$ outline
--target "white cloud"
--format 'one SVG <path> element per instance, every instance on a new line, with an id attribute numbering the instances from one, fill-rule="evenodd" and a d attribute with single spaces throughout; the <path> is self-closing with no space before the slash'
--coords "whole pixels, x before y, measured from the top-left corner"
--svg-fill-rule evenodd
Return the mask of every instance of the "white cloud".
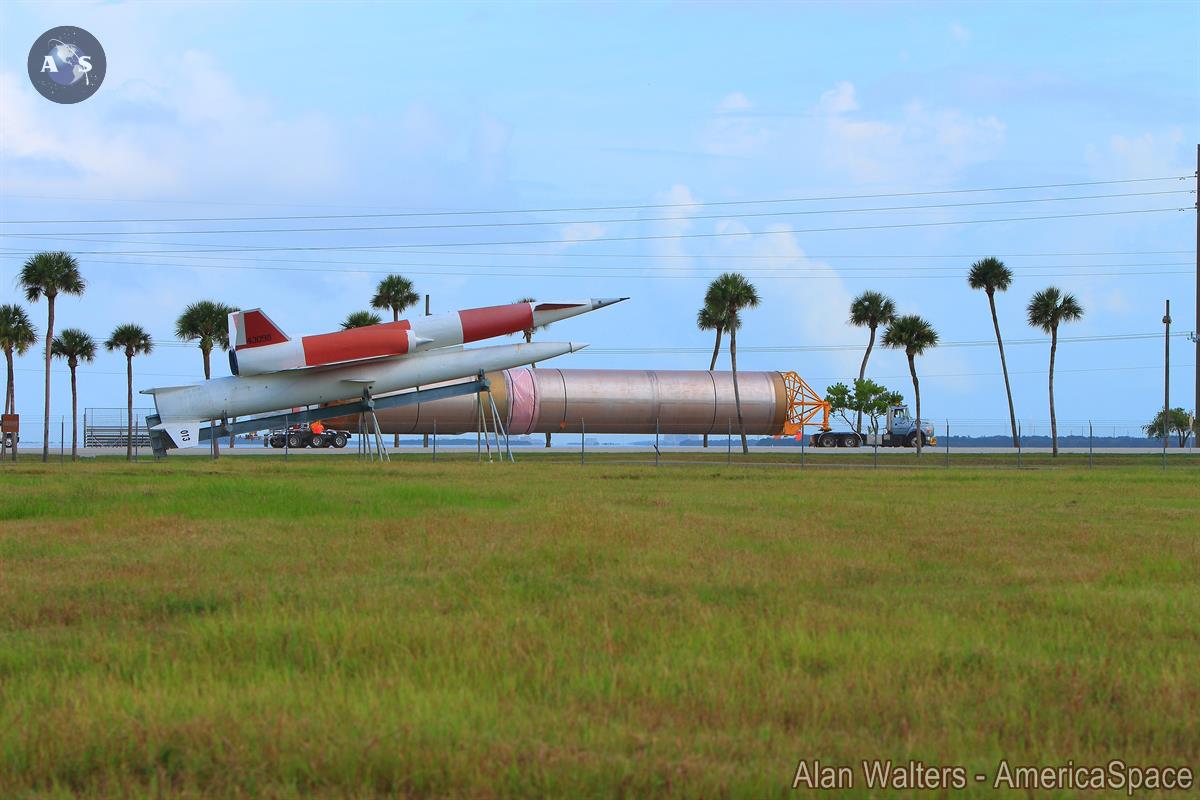
<path id="1" fill-rule="evenodd" d="M 581 222 L 579 223 L 571 223 L 563 226 L 562 235 L 563 242 L 581 242 L 594 240 L 603 236 L 606 231 L 605 226 L 592 222 Z"/>
<path id="2" fill-rule="evenodd" d="M 971 40 L 972 36 L 971 31 L 960 23 L 956 21 L 949 24 L 949 32 L 952 39 L 959 44 L 966 44 Z"/>
<path id="3" fill-rule="evenodd" d="M 859 106 L 856 97 L 855 85 L 847 81 L 840 81 L 831 89 L 823 93 L 818 104 L 818 111 L 827 114 L 839 114 L 857 110 Z"/>
<path id="4" fill-rule="evenodd" d="M 723 113 L 750 110 L 753 105 L 744 93 L 738 92 L 733 92 L 723 97 L 717 107 L 718 113 Z"/>
<path id="5" fill-rule="evenodd" d="M 748 97 L 739 91 L 724 96 L 716 107 L 714 115 L 709 121 L 701 134 L 699 143 L 702 150 L 710 155 L 745 157 L 760 151 L 772 138 L 772 131 L 755 118 L 746 115 L 754 106 Z"/>
<path id="6" fill-rule="evenodd" d="M 1133 137 L 1115 135 L 1110 138 L 1105 148 L 1090 144 L 1085 151 L 1085 157 L 1095 174 L 1110 178 L 1126 176 L 1133 177 L 1160 177 L 1187 173 L 1192 171 L 1185 158 L 1184 135 L 1181 128 L 1173 127 L 1156 133 L 1149 132 Z"/>
<path id="7" fill-rule="evenodd" d="M 934 108 L 919 102 L 910 102 L 899 119 L 889 121 L 878 119 L 851 119 L 834 112 L 824 121 L 823 148 L 828 164 L 846 169 L 856 181 L 883 183 L 889 182 L 936 183 L 946 181 L 965 166 L 993 158 L 1004 144 L 1006 126 L 994 116 L 970 117 L 957 110 Z M 853 84 L 839 83 L 837 87 L 822 95 L 820 107 L 831 112 L 857 106 Z"/>
<path id="8" fill-rule="evenodd" d="M 652 235 L 668 237 L 676 237 L 690 232 L 694 224 L 690 217 L 700 208 L 699 203 L 686 185 L 676 184 L 665 192 L 656 195 L 654 203 L 673 207 L 653 210 L 654 215 L 667 218 L 652 225 Z M 687 254 L 681 239 L 673 238 L 664 238 L 652 241 L 652 247 L 659 256 L 670 257 L 668 265 L 674 267 L 691 267 L 694 262 Z"/>
<path id="9" fill-rule="evenodd" d="M 330 121 L 317 114 L 281 115 L 266 102 L 245 93 L 204 53 L 190 51 L 161 65 L 152 83 L 143 80 L 117 81 L 110 72 L 102 100 L 69 107 L 70 123 L 64 125 L 64 109 L 40 98 L 21 74 L 0 72 L 0 156 L 9 192 L 144 197 L 182 193 L 228 197 L 244 192 L 280 194 L 324 189 L 335 182 L 341 171 L 336 134 Z"/>

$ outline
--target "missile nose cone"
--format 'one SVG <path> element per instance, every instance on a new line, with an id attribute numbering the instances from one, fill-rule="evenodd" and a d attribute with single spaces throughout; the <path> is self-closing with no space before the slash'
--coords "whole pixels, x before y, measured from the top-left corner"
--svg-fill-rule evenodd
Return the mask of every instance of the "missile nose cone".
<path id="1" fill-rule="evenodd" d="M 569 352 L 573 353 L 588 347 L 589 345 L 586 343 L 569 342 L 568 345 L 570 349 Z"/>
<path id="2" fill-rule="evenodd" d="M 595 298 L 591 299 L 592 310 L 601 308 L 627 300 L 629 297 L 621 297 L 617 298 Z"/>

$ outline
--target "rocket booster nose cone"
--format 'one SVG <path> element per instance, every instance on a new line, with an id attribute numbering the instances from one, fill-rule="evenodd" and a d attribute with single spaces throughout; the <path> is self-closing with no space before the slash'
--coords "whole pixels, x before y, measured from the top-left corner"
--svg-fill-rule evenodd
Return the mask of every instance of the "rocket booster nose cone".
<path id="1" fill-rule="evenodd" d="M 629 297 L 620 297 L 616 298 L 595 298 L 591 299 L 592 310 L 598 309 L 624 301 L 629 299 Z"/>
<path id="2" fill-rule="evenodd" d="M 589 346 L 590 345 L 586 343 L 570 342 L 568 343 L 571 353 L 577 352 Z"/>

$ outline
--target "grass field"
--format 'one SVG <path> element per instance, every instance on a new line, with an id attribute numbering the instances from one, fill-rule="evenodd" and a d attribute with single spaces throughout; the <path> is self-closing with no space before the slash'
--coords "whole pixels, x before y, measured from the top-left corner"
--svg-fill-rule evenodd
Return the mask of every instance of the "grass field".
<path id="1" fill-rule="evenodd" d="M 3 466 L 0 476 L 0 796 L 138 796 L 764 797 L 788 795 L 799 758 L 847 764 L 870 758 L 917 759 L 991 772 L 1000 758 L 1026 763 L 1200 764 L 1200 472 L 1192 461 L 1163 471 L 1153 457 L 1098 469 L 998 469 L 960 465 L 953 469 L 758 469 L 718 464 L 663 467 L 533 459 L 515 466 L 409 459 L 374 468 L 345 457 L 260 458 Z M 956 796 L 991 795 L 973 784 Z"/>

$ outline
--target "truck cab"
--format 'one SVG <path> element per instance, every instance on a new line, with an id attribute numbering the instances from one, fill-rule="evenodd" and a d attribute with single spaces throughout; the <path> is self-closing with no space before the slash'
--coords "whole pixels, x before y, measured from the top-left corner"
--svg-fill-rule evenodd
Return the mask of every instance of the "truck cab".
<path id="1" fill-rule="evenodd" d="M 909 411 L 908 406 L 903 404 L 889 407 L 887 414 L 885 431 L 884 436 L 893 442 L 901 443 L 905 446 L 915 446 L 916 424 Z M 932 426 L 924 426 L 923 444 L 936 444 Z"/>

